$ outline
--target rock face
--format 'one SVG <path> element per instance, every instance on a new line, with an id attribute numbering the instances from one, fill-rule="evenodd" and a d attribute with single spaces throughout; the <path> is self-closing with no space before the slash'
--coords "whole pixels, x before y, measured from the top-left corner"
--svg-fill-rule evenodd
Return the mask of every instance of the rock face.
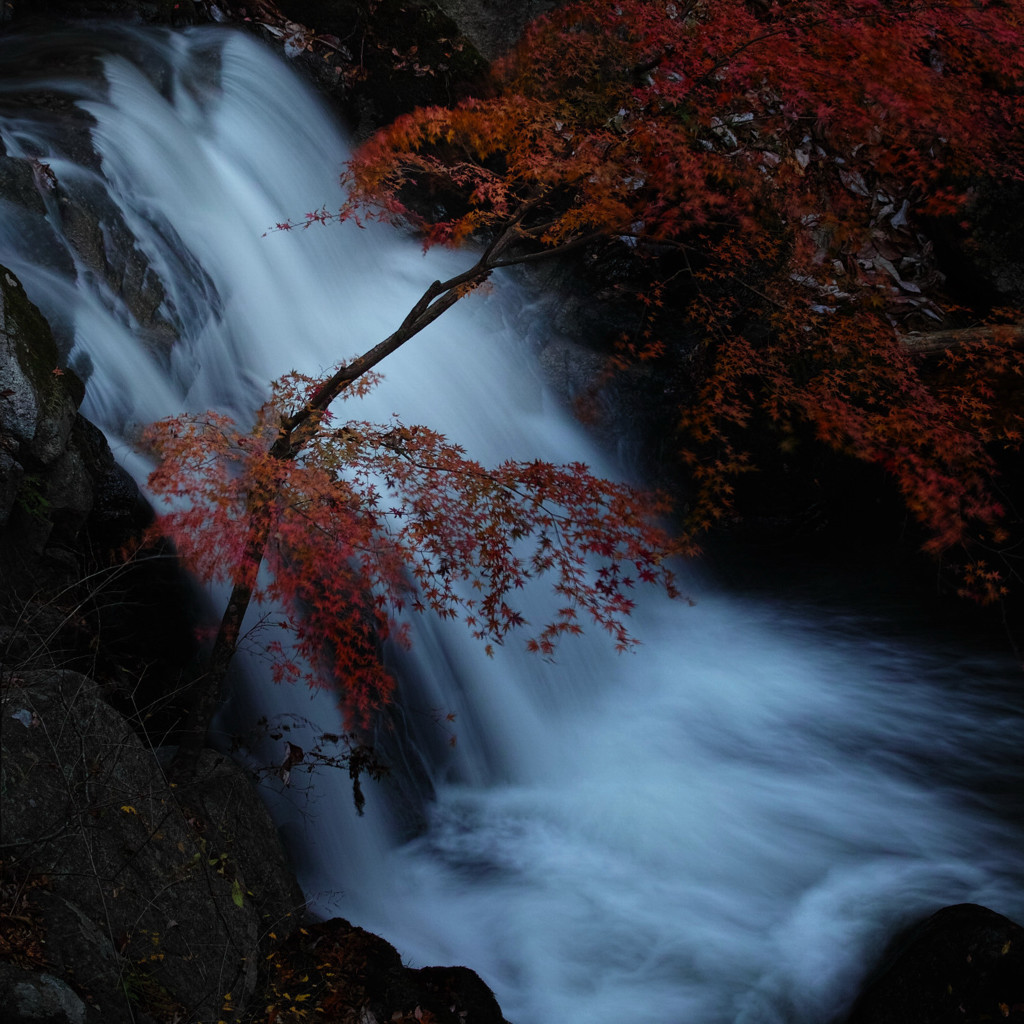
<path id="1" fill-rule="evenodd" d="M 878 976 L 867 985 L 845 1024 L 979 1024 L 986 1021 L 1024 1022 L 1024 928 L 988 909 L 972 904 L 962 904 L 942 909 L 896 942 Z"/>
<path id="2" fill-rule="evenodd" d="M 168 559 L 137 560 L 126 565 L 118 551 L 149 522 L 152 513 L 129 474 L 116 462 L 101 432 L 77 412 L 85 390 L 76 375 L 62 365 L 50 328 L 9 270 L 0 266 L 0 633 L 5 659 L 22 667 L 56 666 L 101 671 L 104 687 L 125 687 L 139 698 L 129 710 L 149 702 L 128 669 L 132 661 L 153 662 L 156 655 L 163 664 L 145 683 L 151 698 L 176 688 L 178 675 L 194 650 L 189 619 L 190 601 L 187 584 Z M 90 632 L 113 644 L 102 653 L 88 649 Z"/>
<path id="3" fill-rule="evenodd" d="M 418 1021 L 434 1021 L 438 1024 L 505 1024 L 500 1008 L 489 988 L 467 967 L 430 967 L 417 970 L 404 967 L 397 951 L 388 942 L 342 919 L 334 919 L 299 930 L 271 956 L 264 997 L 267 1004 L 283 1009 L 290 1004 L 318 1006 L 328 1021 L 360 1021 L 369 1024 L 413 1024 Z"/>
<path id="4" fill-rule="evenodd" d="M 505 53 L 518 42 L 527 24 L 537 17 L 563 4 L 557 0 L 516 0 L 498 5 L 483 3 L 478 0 L 439 0 L 439 5 L 460 27 L 472 40 L 482 54 L 491 60 Z"/>
<path id="5" fill-rule="evenodd" d="M 77 413 L 84 389 L 73 372 L 61 368 L 53 335 L 12 274 L 0 267 L 0 569 L 3 585 L 0 606 L 0 742 L 2 746 L 2 908 L 6 922 L 23 928 L 5 939 L 4 1000 L 25 1020 L 140 1021 L 157 1006 L 193 1019 L 216 1019 L 225 991 L 247 996 L 255 990 L 258 940 L 270 921 L 303 904 L 265 812 L 235 768 L 233 784 L 222 766 L 204 765 L 210 783 L 195 802 L 201 813 L 190 823 L 165 780 L 144 725 L 152 714 L 142 668 L 168 641 L 168 624 L 149 596 L 150 579 L 106 556 L 144 523 L 149 511 L 130 477 L 117 465 L 101 433 Z M 237 855 L 224 834 L 224 822 L 236 823 L 245 816 L 247 835 L 263 837 Z M 191 643 L 184 613 L 168 611 L 179 631 L 174 646 Z M 132 635 L 141 660 L 135 664 L 117 636 Z M 241 867 L 275 895 L 259 900 Z M 152 677 L 158 691 L 174 678 L 158 669 Z M 101 673 L 105 689 L 78 670 L 87 666 Z M 103 697 L 121 700 L 134 719 L 125 718 Z"/>
<path id="6" fill-rule="evenodd" d="M 3 770 L 0 899 L 0 990 L 5 1024 L 188 1024 L 226 1019 L 247 1010 L 255 1021 L 270 1020 L 292 1008 L 322 1014 L 325 1020 L 357 1020 L 367 1024 L 430 1019 L 442 1024 L 503 1024 L 493 993 L 466 967 L 405 968 L 397 951 L 385 941 L 342 920 L 303 923 L 304 899 L 288 867 L 273 825 L 247 777 L 226 757 L 205 750 L 195 781 L 185 790 L 170 786 L 161 770 L 162 752 L 148 747 L 124 718 L 102 700 L 96 683 L 73 671 L 13 671 L 4 666 L 0 680 L 0 736 Z"/>
<path id="7" fill-rule="evenodd" d="M 132 1021 L 140 1010 L 155 1017 L 179 1014 L 186 1020 L 216 1020 L 228 993 L 241 1003 L 255 991 L 264 913 L 276 919 L 281 915 L 280 894 L 293 890 L 292 914 L 301 910 L 302 900 L 286 870 L 273 825 L 256 798 L 239 803 L 239 788 L 226 783 L 227 763 L 205 765 L 196 783 L 204 818 L 186 818 L 154 755 L 119 714 L 101 699 L 95 682 L 71 671 L 32 671 L 5 676 L 1 703 L 4 776 L 3 806 L 5 867 L 8 885 L 30 887 L 24 915 L 37 922 L 41 953 L 50 972 L 71 983 L 86 1007 L 84 1020 Z M 245 835 L 255 837 L 255 845 L 226 839 L 221 827 L 244 807 Z M 256 894 L 241 864 L 268 884 L 269 901 Z M 35 990 L 57 997 L 58 993 L 35 978 Z M 267 862 L 252 860 L 262 852 Z"/>
<path id="8" fill-rule="evenodd" d="M 19 282 L 6 268 L 0 268 L 0 393 L 4 397 L 0 408 L 0 429 L 7 438 L 7 448 L 21 456 L 21 462 L 31 461 L 43 466 L 51 464 L 66 448 L 77 407 L 83 396 L 82 384 L 72 375 L 67 375 L 59 368 L 57 351 L 47 324 L 27 299 Z M 5 508 L 0 513 L 6 515 L 11 509 Z"/>
<path id="9" fill-rule="evenodd" d="M 0 490 L 0 526 L 19 518 L 25 527 L 20 537 L 37 556 L 50 545 L 73 538 L 93 503 L 93 492 L 85 462 L 88 456 L 72 438 L 78 408 L 85 391 L 75 374 L 61 368 L 55 341 L 44 319 L 28 300 L 19 282 L 8 269 L 0 267 L 0 466 L 5 474 Z"/>

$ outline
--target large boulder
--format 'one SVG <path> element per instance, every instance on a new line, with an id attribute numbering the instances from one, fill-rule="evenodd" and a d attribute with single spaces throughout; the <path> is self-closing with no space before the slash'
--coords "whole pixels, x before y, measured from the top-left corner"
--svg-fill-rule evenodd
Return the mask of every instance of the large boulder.
<path id="1" fill-rule="evenodd" d="M 305 900 L 287 860 L 279 836 L 251 778 L 229 756 L 207 748 L 201 753 L 196 776 L 190 787 L 189 804 L 195 809 L 207 843 L 214 849 L 221 851 L 246 884 L 246 899 L 252 902 L 263 940 L 272 932 L 283 936 L 293 931 L 304 914 Z"/>
<path id="2" fill-rule="evenodd" d="M 845 1024 L 978 1024 L 993 1021 L 1024 1024 L 1024 928 L 989 909 L 972 903 L 946 907 L 895 941 L 875 978 L 867 984 Z"/>
<path id="3" fill-rule="evenodd" d="M 506 1024 L 498 1004 L 490 989 L 475 972 L 465 967 L 428 967 L 417 970 L 405 967 L 397 950 L 381 938 L 338 918 L 302 927 L 267 959 L 260 1002 L 282 1016 L 289 1007 L 310 1006 L 319 1019 L 330 1021 L 359 1021 L 363 1024 L 412 1024 L 419 1021 L 431 1021 L 437 1024 Z"/>
<path id="4" fill-rule="evenodd" d="M 509 51 L 519 40 L 530 21 L 564 4 L 564 0 L 514 0 L 497 5 L 481 0 L 438 0 L 439 7 L 458 23 L 461 29 L 474 43 L 482 55 L 492 60 Z"/>
<path id="5" fill-rule="evenodd" d="M 153 514 L 130 475 L 117 463 L 102 433 L 77 412 L 84 388 L 74 372 L 64 366 L 50 328 L 11 272 L 0 266 L 0 637 L 7 661 L 20 669 L 53 666 L 86 669 L 130 696 L 128 711 L 146 714 L 145 706 L 157 701 L 169 707 L 163 727 L 177 714 L 170 699 L 194 652 L 190 588 L 173 559 L 137 557 L 125 564 L 121 551 L 140 536 Z M 104 637 L 102 651 L 94 641 L 98 634 Z"/>
<path id="6" fill-rule="evenodd" d="M 66 1005 L 70 1021 L 84 1004 L 82 1023 L 144 1020 L 212 1021 L 222 1017 L 225 1004 L 241 1006 L 252 996 L 272 927 L 283 935 L 298 921 L 304 902 L 287 866 L 273 825 L 246 778 L 228 761 L 208 751 L 194 783 L 186 792 L 168 785 L 155 751 L 146 746 L 126 720 L 103 701 L 93 680 L 72 671 L 4 672 L 0 694 L 0 738 L 5 781 L 2 794 L 4 897 L 21 904 L 4 908 L 13 920 L 29 922 L 20 940 L 3 951 L 20 971 L 0 973 L 4 1002 L 20 998 L 28 1007 Z"/>

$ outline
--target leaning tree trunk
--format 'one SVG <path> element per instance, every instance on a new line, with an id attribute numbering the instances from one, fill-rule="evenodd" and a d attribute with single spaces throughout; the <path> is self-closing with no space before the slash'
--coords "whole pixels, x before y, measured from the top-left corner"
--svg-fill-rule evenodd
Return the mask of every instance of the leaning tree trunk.
<path id="1" fill-rule="evenodd" d="M 270 538 L 271 520 L 269 509 L 274 495 L 251 493 L 246 503 L 246 520 L 249 526 L 242 558 L 235 571 L 232 590 L 223 614 L 204 673 L 192 684 L 188 714 L 169 771 L 170 778 L 179 785 L 192 781 L 196 774 L 199 758 L 206 743 L 210 725 L 222 700 L 224 685 L 230 664 L 237 649 L 241 627 L 255 591 L 260 567 Z"/>

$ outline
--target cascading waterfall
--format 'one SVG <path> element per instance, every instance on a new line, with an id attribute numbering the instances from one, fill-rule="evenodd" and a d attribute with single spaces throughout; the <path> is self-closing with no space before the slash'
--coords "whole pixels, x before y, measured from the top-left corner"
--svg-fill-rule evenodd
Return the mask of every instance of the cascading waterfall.
<path id="1" fill-rule="evenodd" d="M 492 661 L 454 626 L 419 622 L 413 651 L 401 661 L 408 760 L 420 759 L 434 794 L 414 835 L 384 788 L 371 792 L 366 818 L 355 817 L 347 779 L 317 775 L 309 788 L 266 787 L 313 906 L 384 934 L 412 963 L 465 963 L 482 974 L 515 1024 L 654 1022 L 824 1022 L 845 1006 L 888 935 L 949 902 L 973 901 L 1024 919 L 1023 827 L 1008 814 L 1019 788 L 1020 687 L 1011 666 L 936 640 L 897 639 L 881 614 L 735 598 L 693 579 L 694 609 L 646 596 L 636 616 L 640 652 L 616 657 L 599 635 L 566 645 L 552 664 L 508 646 Z M 464 263 L 459 254 L 421 254 L 416 243 L 388 230 L 324 229 L 262 235 L 269 224 L 331 202 L 345 145 L 330 117 L 278 59 L 245 36 L 226 32 L 122 33 L 38 43 L 7 39 L 0 123 L 7 154 L 47 166 L 66 196 L 89 196 L 117 209 L 165 289 L 155 320 L 173 326 L 180 340 L 163 347 L 125 301 L 123 288 L 72 244 L 58 195 L 40 187 L 46 211 L 0 207 L 0 256 L 67 338 L 72 363 L 90 372 L 86 413 L 103 426 L 122 459 L 143 470 L 124 441 L 135 425 L 183 408 L 251 408 L 265 382 L 292 367 L 313 372 L 366 348 L 390 331 L 425 285 Z M 614 473 L 547 394 L 531 369 L 530 335 L 544 328 L 511 284 L 502 281 L 492 295 L 473 295 L 385 364 L 386 381 L 359 416 L 400 415 L 445 430 L 484 462 L 523 456 L 586 461 Z M 101 168 L 77 157 L 54 113 L 14 108 L 18 95 L 44 86 L 72 99 L 89 117 Z M 292 713 L 337 722 L 331 700 L 254 680 L 235 706 L 270 717 Z M 104 76 L 48 71 L 47 53 L 100 54 Z M 453 748 L 434 719 L 455 712 Z"/>

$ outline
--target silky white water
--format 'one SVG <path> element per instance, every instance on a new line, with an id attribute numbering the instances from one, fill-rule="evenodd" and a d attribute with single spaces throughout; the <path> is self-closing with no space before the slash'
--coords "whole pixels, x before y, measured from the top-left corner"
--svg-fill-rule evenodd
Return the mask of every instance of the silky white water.
<path id="1" fill-rule="evenodd" d="M 643 646 L 617 657 L 599 635 L 566 645 L 553 663 L 526 655 L 511 641 L 492 661 L 455 626 L 420 621 L 411 654 L 395 657 L 405 693 L 392 752 L 407 784 L 369 788 L 366 817 L 355 816 L 348 779 L 328 774 L 266 789 L 313 908 L 380 932 L 413 964 L 463 963 L 479 971 L 514 1024 L 712 1024 L 716 1022 L 824 1022 L 843 1010 L 889 935 L 945 904 L 972 901 L 1024 920 L 1022 826 L 1006 813 L 1020 789 L 1021 700 L 1013 666 L 938 640 L 903 638 L 881 612 L 806 606 L 779 593 L 771 602 L 733 597 L 696 575 L 685 584 L 695 608 L 645 595 L 633 624 Z M 426 285 L 466 263 L 460 254 L 422 255 L 416 242 L 384 229 L 329 228 L 263 235 L 268 225 L 336 201 L 336 176 L 347 147 L 329 117 L 279 60 L 241 34 L 191 32 L 92 38 L 104 51 L 105 86 L 33 72 L 76 99 L 91 116 L 102 169 L 85 169 L 63 149 L 60 128 L 28 111 L 0 119 L 6 152 L 46 162 L 63 186 L 103 191 L 116 202 L 167 290 L 161 313 L 182 335 L 171 353 L 149 343 L 118 291 L 76 258 L 46 258 L 65 244 L 57 199 L 46 195 L 46 214 L 0 209 L 0 257 L 65 332 L 72 364 L 90 370 L 85 412 L 104 427 L 126 465 L 145 471 L 123 440 L 135 425 L 183 408 L 251 408 L 267 380 L 293 367 L 312 372 L 365 349 L 391 331 Z M 484 461 L 523 456 L 582 461 L 617 474 L 546 392 L 532 366 L 545 322 L 510 281 L 499 281 L 491 294 L 472 296 L 385 363 L 386 383 L 352 415 L 422 422 L 444 430 Z M 266 684 L 253 663 L 227 717 L 231 723 L 291 714 L 337 723 L 331 699 Z M 2 101 L 25 87 L 22 79 L 0 89 Z M 529 597 L 541 619 L 545 595 Z M 410 808 L 413 791 L 431 798 Z M 3 59 L 18 65 L 8 40 Z"/>

